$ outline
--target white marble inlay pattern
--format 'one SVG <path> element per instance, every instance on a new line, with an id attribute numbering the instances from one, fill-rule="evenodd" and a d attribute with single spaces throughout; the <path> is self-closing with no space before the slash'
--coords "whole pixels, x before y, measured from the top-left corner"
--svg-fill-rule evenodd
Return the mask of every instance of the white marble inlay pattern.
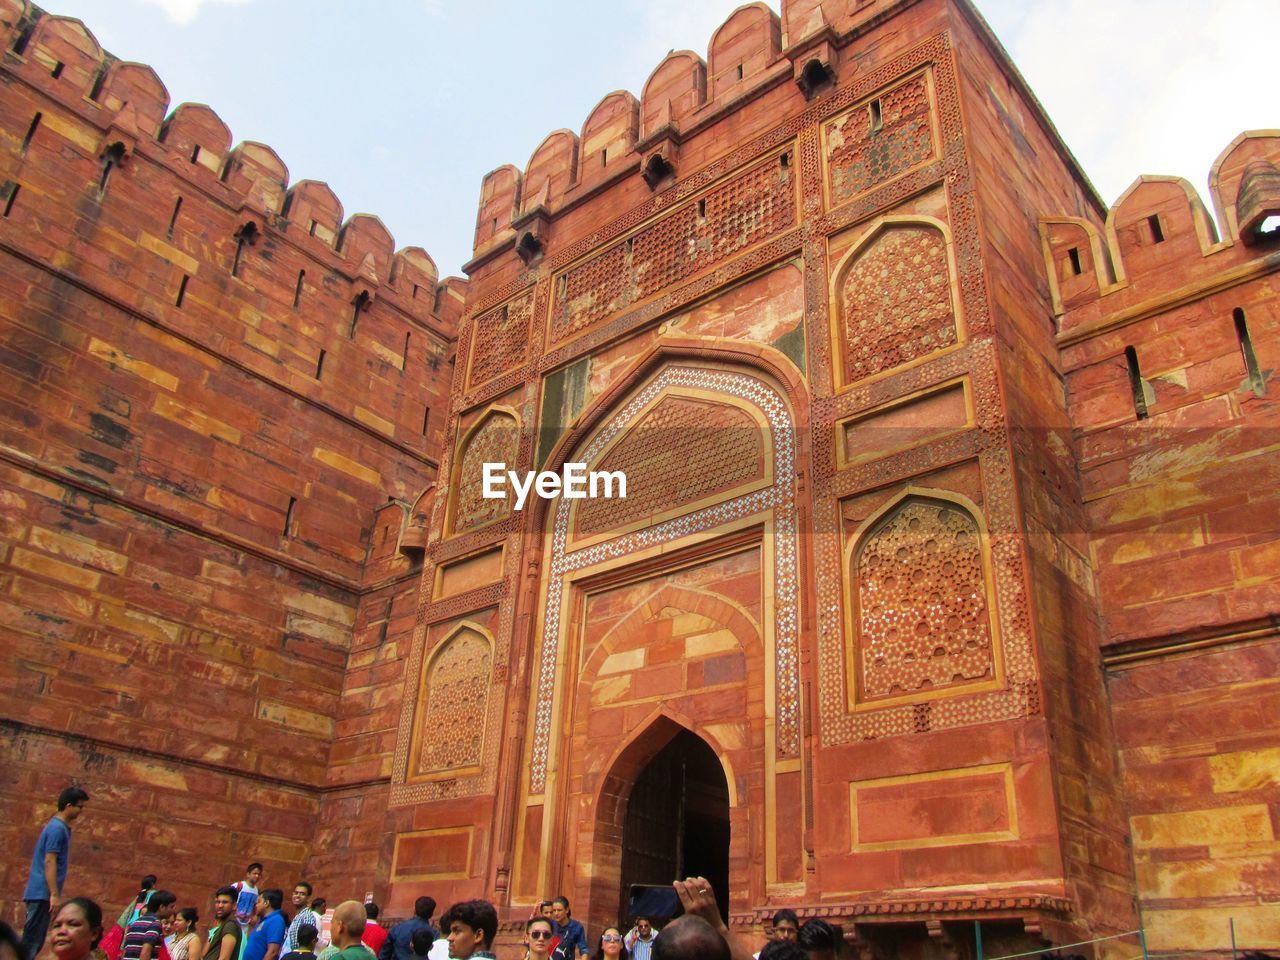
<path id="1" fill-rule="evenodd" d="M 795 486 L 795 434 L 787 405 L 777 391 L 761 380 L 745 374 L 699 367 L 667 366 L 596 434 L 589 446 L 573 459 L 591 465 L 612 440 L 632 425 L 653 399 L 670 386 L 711 391 L 751 402 L 763 413 L 771 431 L 774 454 L 774 485 L 576 551 L 566 552 L 570 501 L 561 499 L 556 508 L 551 564 L 538 670 L 530 787 L 535 794 L 545 789 L 565 577 L 574 571 L 773 509 L 774 513 L 775 668 L 778 754 L 787 758 L 799 754 L 798 598 Z"/>

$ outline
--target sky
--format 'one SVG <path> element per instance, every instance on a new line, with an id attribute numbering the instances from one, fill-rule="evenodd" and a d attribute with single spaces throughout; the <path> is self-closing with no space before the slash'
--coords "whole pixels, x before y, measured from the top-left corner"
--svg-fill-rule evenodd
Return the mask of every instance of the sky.
<path id="1" fill-rule="evenodd" d="M 185 101 L 208 103 L 230 127 L 235 141 L 255 140 L 272 146 L 289 168 L 291 178 L 327 181 L 350 213 L 378 214 L 401 246 L 423 246 L 444 275 L 457 274 L 469 258 L 482 176 L 504 162 L 522 168 L 545 135 L 560 126 L 578 131 L 596 103 L 610 91 L 624 87 L 638 96 L 648 75 L 669 50 L 689 48 L 703 55 L 713 30 L 739 5 L 731 0 L 214 0 L 39 0 L 48 12 L 81 18 L 112 55 L 152 65 L 171 93 L 171 107 Z M 1106 203 L 1114 201 L 1139 174 L 1172 174 L 1188 178 L 1209 205 L 1205 184 L 1212 161 L 1243 130 L 1280 127 L 1280 101 L 1275 92 L 1275 38 L 1280 31 L 1280 7 L 1272 0 L 976 0 Z"/>

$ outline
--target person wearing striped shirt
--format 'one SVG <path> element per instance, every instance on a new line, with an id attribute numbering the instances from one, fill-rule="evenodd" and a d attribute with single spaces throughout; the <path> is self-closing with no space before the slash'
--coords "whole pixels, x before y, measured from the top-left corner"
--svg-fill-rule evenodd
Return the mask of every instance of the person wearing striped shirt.
<path id="1" fill-rule="evenodd" d="M 164 922 L 172 916 L 176 908 L 177 896 L 167 890 L 156 891 L 147 901 L 141 915 L 127 927 L 123 940 L 121 956 L 122 960 L 157 960 L 164 937 Z"/>
<path id="2" fill-rule="evenodd" d="M 624 936 L 624 944 L 631 960 L 651 960 L 653 946 L 657 933 L 653 928 L 651 920 L 643 916 L 636 916 L 632 929 Z"/>

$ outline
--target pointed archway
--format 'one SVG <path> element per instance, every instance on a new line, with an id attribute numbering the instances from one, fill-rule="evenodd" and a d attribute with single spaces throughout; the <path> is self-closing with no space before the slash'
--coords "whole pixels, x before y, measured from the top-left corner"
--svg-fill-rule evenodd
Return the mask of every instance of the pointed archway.
<path id="1" fill-rule="evenodd" d="M 765 897 L 771 884 L 802 882 L 801 863 L 789 839 L 779 844 L 777 823 L 800 823 L 802 808 L 797 533 L 802 526 L 797 499 L 797 422 L 792 400 L 804 391 L 772 368 L 738 355 L 709 357 L 704 350 L 657 351 L 617 381 L 555 446 L 547 465 L 578 461 L 595 469 L 612 456 L 629 478 L 649 477 L 660 504 L 640 517 L 619 510 L 581 522 L 570 502 L 539 501 L 531 522 L 545 533 L 530 665 L 529 709 L 510 890 L 513 903 L 531 904 L 554 891 L 571 893 L 578 918 L 591 925 L 618 921 L 625 806 L 638 773 L 683 726 L 710 743 L 726 773 L 731 819 L 729 910 L 739 912 Z M 663 442 L 646 447 L 630 443 L 667 397 L 721 407 L 751 417 L 740 434 L 755 447 L 752 459 L 724 458 L 743 469 L 725 475 L 721 461 L 706 465 L 718 481 L 697 487 L 697 498 L 663 514 L 660 503 L 673 478 Z M 668 585 L 707 593 L 692 605 L 650 603 L 651 592 Z M 728 623 L 717 613 L 725 602 L 749 613 Z M 649 729 L 660 714 L 669 718 L 669 729 Z M 636 634 L 612 634 L 627 623 Z"/>
<path id="2" fill-rule="evenodd" d="M 619 752 L 602 780 L 596 808 L 589 922 L 599 925 L 630 921 L 631 884 L 668 885 L 674 879 L 692 875 L 706 876 L 717 891 L 722 914 L 727 914 L 730 879 L 730 838 L 746 824 L 733 822 L 742 815 L 735 802 L 732 774 L 717 744 L 664 713 L 658 715 Z"/>
<path id="3" fill-rule="evenodd" d="M 679 878 L 704 875 L 719 893 L 722 915 L 727 922 L 727 893 L 729 885 L 730 812 L 728 786 L 718 758 L 706 742 L 688 730 L 681 730 L 641 769 L 631 787 L 623 820 L 619 917 L 627 924 L 635 915 L 653 912 L 653 907 L 639 905 L 638 888 L 649 885 L 664 886 Z"/>

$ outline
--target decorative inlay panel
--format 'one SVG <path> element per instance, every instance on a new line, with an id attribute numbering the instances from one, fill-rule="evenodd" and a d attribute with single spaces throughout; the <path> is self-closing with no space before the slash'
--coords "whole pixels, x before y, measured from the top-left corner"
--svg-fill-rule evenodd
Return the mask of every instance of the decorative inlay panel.
<path id="1" fill-rule="evenodd" d="M 923 71 L 872 99 L 823 124 L 830 202 L 835 206 L 932 159 L 935 155 L 928 79 Z"/>
<path id="2" fill-rule="evenodd" d="M 574 572 L 747 517 L 769 516 L 775 546 L 777 742 L 782 755 L 799 755 L 794 478 L 800 470 L 814 498 L 810 526 L 814 562 L 817 733 L 827 745 L 1032 715 L 1040 710 L 1021 537 L 1012 498 L 1013 478 L 992 346 L 973 185 L 964 150 L 954 59 L 941 33 L 850 83 L 589 233 L 552 249 L 539 270 L 478 289 L 459 346 L 454 411 L 471 410 L 572 359 L 658 319 L 802 248 L 805 267 L 805 309 L 809 325 L 812 463 L 796 463 L 789 414 L 772 389 L 750 376 L 693 367 L 664 369 L 665 384 L 696 382 L 698 389 L 753 393 L 777 407 L 767 417 L 774 442 L 774 486 L 573 550 L 565 503 L 552 514 L 552 552 L 546 565 L 520 553 L 519 517 L 498 500 L 505 518 L 432 545 L 425 582 L 431 583 L 432 559 L 464 553 L 509 535 L 506 582 L 434 605 L 422 602 L 409 663 L 405 706 L 411 711 L 421 659 L 431 647 L 422 626 L 501 602 L 502 624 L 494 629 L 496 675 L 508 667 L 515 591 L 525 576 L 547 577 L 546 608 L 534 610 L 531 717 L 517 708 L 509 728 L 532 742 L 530 793 L 543 791 L 554 730 L 552 707 L 565 584 Z M 989 643 L 1004 684 L 956 689 L 928 702 L 900 704 L 894 683 L 860 710 L 852 710 L 848 691 L 861 684 L 883 691 L 887 681 L 866 678 L 845 641 L 855 580 L 841 532 L 840 499 L 872 488 L 898 485 L 963 457 L 981 462 L 982 508 L 988 531 Z M 908 345 L 903 369 L 853 382 L 844 366 L 845 318 L 841 288 L 832 288 L 825 237 L 880 213 L 940 181 L 947 194 L 954 322 L 964 343 L 935 356 Z M 834 444 L 837 422 L 912 390 L 924 389 L 962 374 L 975 377 L 976 428 L 837 471 Z M 488 737 L 483 777 L 403 783 L 410 723 L 402 715 L 392 795 L 394 804 L 471 795 L 494 789 L 497 736 Z M 758 173 L 783 208 L 764 209 L 749 195 L 736 200 L 745 241 L 715 230 L 711 214 L 725 215 L 711 197 L 743 173 Z M 522 361 L 493 360 L 516 335 L 488 312 L 524 295 L 538 277 L 538 299 L 528 353 Z M 645 412 L 629 401 L 588 444 L 607 433 L 610 443 Z M 802 181 L 805 223 L 794 212 L 796 183 L 784 185 L 776 150 L 793 151 L 789 177 Z M 880 97 L 882 130 L 873 136 L 859 127 L 871 96 Z M 925 317 L 941 320 L 940 303 L 925 284 Z M 609 536 L 617 520 L 597 519 L 598 536 Z M 481 457 L 531 465 L 532 455 Z M 451 445 L 445 455 L 459 465 L 467 450 Z M 826 135 L 838 125 L 844 142 L 834 148 Z M 698 223 L 698 198 L 706 199 L 707 223 Z M 520 415 L 530 425 L 534 412 L 527 399 Z M 938 250 L 935 242 L 919 251 L 927 262 Z M 442 496 L 434 529 L 444 524 Z M 503 696 L 490 697 L 490 717 Z M 881 317 L 894 308 L 882 301 Z"/>
<path id="3" fill-rule="evenodd" d="M 524 295 L 481 314 L 474 322 L 474 329 L 470 371 L 468 379 L 469 387 L 482 384 L 521 365 L 526 360 L 530 339 L 530 322 L 533 311 L 533 289 Z"/>
<path id="4" fill-rule="evenodd" d="M 776 731 L 778 755 L 788 758 L 800 755 L 800 701 L 799 697 L 797 527 L 795 498 L 796 438 L 788 407 L 776 389 L 750 374 L 711 368 L 667 365 L 604 424 L 581 452 L 575 452 L 574 460 L 591 464 L 609 444 L 627 431 L 662 393 L 670 388 L 709 392 L 746 401 L 762 414 L 772 439 L 772 485 L 680 516 L 575 550 L 568 548 L 569 504 L 577 501 L 560 500 L 555 509 L 552 546 L 536 675 L 529 791 L 535 794 L 544 791 L 550 750 L 566 584 L 573 572 L 769 511 L 773 522 L 774 665 L 777 709 Z"/>
<path id="5" fill-rule="evenodd" d="M 417 775 L 427 775 L 480 766 L 482 760 L 488 697 L 491 679 L 491 649 L 489 641 L 474 629 L 464 628 L 447 641 L 431 661 L 422 694 L 419 726 L 420 744 L 416 766 Z"/>
<path id="6" fill-rule="evenodd" d="M 550 320 L 550 341 L 561 342 L 593 324 L 681 280 L 706 270 L 741 250 L 786 231 L 796 224 L 795 186 L 789 153 L 767 159 L 676 209 L 646 227 L 559 275 Z"/>
<path id="7" fill-rule="evenodd" d="M 514 416 L 501 412 L 493 412 L 488 415 L 467 440 L 461 456 L 456 480 L 451 495 L 455 504 L 452 529 L 455 534 L 485 525 L 508 515 L 511 511 L 511 497 L 487 499 L 483 497 L 483 463 L 496 462 L 511 465 L 515 463 L 520 440 L 518 423 Z"/>
<path id="8" fill-rule="evenodd" d="M 671 395 L 663 398 L 605 455 L 595 470 L 619 470 L 627 475 L 628 495 L 625 499 L 587 499 L 578 504 L 573 533 L 579 538 L 622 527 L 655 515 L 667 513 L 717 493 L 724 493 L 764 476 L 764 446 L 761 428 L 748 413 L 727 404 Z"/>
<path id="9" fill-rule="evenodd" d="M 943 231 L 927 224 L 888 224 L 851 255 L 838 282 L 839 309 L 842 322 L 843 383 L 850 383 L 895 367 L 957 343 L 957 330 L 951 296 L 951 277 Z"/>
<path id="10" fill-rule="evenodd" d="M 878 521 L 859 546 L 855 560 L 857 599 L 857 657 L 860 671 L 859 700 L 872 700 L 951 686 L 994 677 L 994 663 L 980 531 L 977 523 L 959 504 L 911 496 Z"/>
<path id="11" fill-rule="evenodd" d="M 946 464 L 975 459 L 979 465 L 990 562 L 988 606 L 994 624 L 993 653 L 1003 677 L 965 689 L 937 698 L 916 697 L 922 702 L 865 704 L 865 709 L 851 709 L 849 690 L 857 685 L 846 672 L 859 670 L 847 641 L 852 570 L 842 563 L 842 539 L 821 534 L 814 540 L 818 559 L 819 698 L 823 743 L 847 743 L 1035 715 L 1041 711 L 1036 664 L 1030 633 L 1030 602 L 1023 570 L 1023 547 L 1013 496 L 1013 469 L 996 370 L 996 348 L 991 340 L 983 338 L 930 358 L 889 378 L 865 380 L 834 398 L 822 417 L 841 419 L 878 406 L 894 396 L 919 391 L 965 374 L 972 378 L 975 428 L 835 473 L 835 453 L 828 441 L 816 455 L 821 473 L 813 527 L 820 531 L 838 530 L 841 499 L 868 490 L 895 486 L 908 491 L 912 480 Z M 835 434 L 815 427 L 815 447 Z"/>

